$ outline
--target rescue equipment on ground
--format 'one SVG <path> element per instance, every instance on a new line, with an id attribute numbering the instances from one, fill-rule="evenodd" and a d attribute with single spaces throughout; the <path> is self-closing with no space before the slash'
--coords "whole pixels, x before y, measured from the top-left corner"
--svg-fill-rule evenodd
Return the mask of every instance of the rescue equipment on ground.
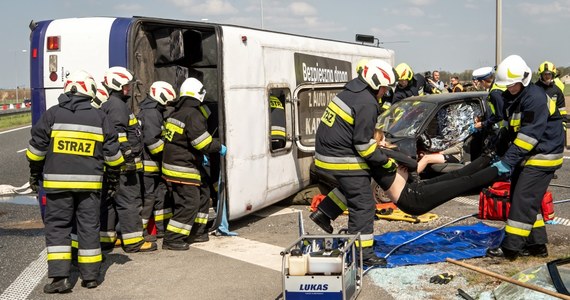
<path id="1" fill-rule="evenodd" d="M 510 200 L 510 182 L 495 182 L 491 187 L 485 188 L 480 192 L 478 218 L 485 220 L 493 220 L 506 221 L 508 217 L 511 203 Z M 552 193 L 548 191 L 543 195 L 542 206 L 543 221 L 549 221 L 554 219 L 554 206 Z"/>
<path id="2" fill-rule="evenodd" d="M 408 214 L 398 209 L 393 203 L 388 203 L 392 204 L 387 207 L 383 204 L 377 204 L 376 214 L 376 218 L 380 219 L 396 221 L 404 221 L 414 223 L 414 224 L 427 222 L 432 221 L 438 218 L 438 215 L 433 213 L 427 213 L 419 216 Z"/>
<path id="3" fill-rule="evenodd" d="M 357 248 L 355 243 L 360 241 L 360 233 L 353 235 L 303 235 L 281 252 L 282 260 L 283 294 L 284 300 L 291 299 L 356 299 L 362 288 L 362 261 L 361 248 Z"/>

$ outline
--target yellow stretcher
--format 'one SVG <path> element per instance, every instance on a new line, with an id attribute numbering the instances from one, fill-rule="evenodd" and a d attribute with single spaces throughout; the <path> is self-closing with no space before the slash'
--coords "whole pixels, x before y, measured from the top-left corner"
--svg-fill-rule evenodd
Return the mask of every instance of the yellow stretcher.
<path id="1" fill-rule="evenodd" d="M 396 207 L 392 205 L 388 205 L 383 207 L 385 205 L 377 205 L 376 213 L 376 217 L 379 219 L 389 220 L 396 221 L 404 221 L 414 223 L 422 223 L 432 221 L 438 218 L 438 215 L 431 213 L 427 213 L 422 215 L 416 216 L 408 214 L 400 210 Z"/>

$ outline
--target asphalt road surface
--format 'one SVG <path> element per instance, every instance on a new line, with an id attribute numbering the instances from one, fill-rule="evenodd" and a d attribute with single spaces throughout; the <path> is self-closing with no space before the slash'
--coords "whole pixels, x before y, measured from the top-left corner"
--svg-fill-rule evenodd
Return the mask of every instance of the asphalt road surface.
<path id="1" fill-rule="evenodd" d="M 298 212 L 302 213 L 306 231 L 312 234 L 324 234 L 309 219 L 308 206 L 279 204 L 230 223 L 230 229 L 240 235 L 236 237 L 226 237 L 212 236 L 207 243 L 193 245 L 189 251 L 178 252 L 159 249 L 157 252 L 126 254 L 119 247 L 107 254 L 101 272 L 101 284 L 97 289 L 89 290 L 81 287 L 77 269 L 72 268 L 73 293 L 63 295 L 47 295 L 42 292 L 43 285 L 48 282 L 43 225 L 35 196 L 0 196 L 0 280 L 0 299 L 236 299 L 282 299 L 281 251 L 298 237 Z M 6 171 L 0 172 L 0 184 L 10 184 L 20 186 L 27 181 L 28 171 L 24 153 L 18 151 L 26 148 L 29 138 L 29 127 L 15 131 L 0 133 L 0 143 L 3 155 L 0 159 L 0 166 Z M 358 299 L 419 299 L 406 295 L 407 286 L 387 286 L 388 278 L 372 272 L 364 277 L 362 291 Z M 455 199 L 434 210 L 442 219 L 456 218 L 477 211 L 476 194 Z M 551 190 L 557 200 L 570 199 L 569 164 L 566 158 L 564 167 L 557 172 L 558 179 L 553 180 Z M 548 225 L 549 235 L 566 237 L 570 229 L 570 203 L 556 206 L 556 214 L 561 225 Z M 381 220 L 376 223 L 376 234 L 403 229 L 402 222 L 389 222 Z M 435 291 L 439 299 L 461 299 L 454 295 Z M 438 264 L 421 266 L 423 272 L 434 271 Z M 409 276 L 409 284 L 414 284 L 414 277 Z M 338 218 L 347 221 L 345 216 Z"/>
<path id="2" fill-rule="evenodd" d="M 0 184 L 6 184 L 19 187 L 28 181 L 29 171 L 28 165 L 25 154 L 25 151 L 29 143 L 31 126 L 26 126 L 6 131 L 0 131 L 0 151 L 1 155 L 0 160 Z"/>

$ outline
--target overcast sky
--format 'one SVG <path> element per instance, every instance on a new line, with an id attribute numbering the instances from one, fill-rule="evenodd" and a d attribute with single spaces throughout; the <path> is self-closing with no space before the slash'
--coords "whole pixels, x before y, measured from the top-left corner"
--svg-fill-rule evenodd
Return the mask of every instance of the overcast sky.
<path id="1" fill-rule="evenodd" d="M 270 30 L 348 41 L 353 41 L 356 33 L 374 35 L 384 42 L 381 46 L 395 50 L 397 63 L 406 62 L 417 72 L 436 69 L 457 72 L 495 64 L 495 14 L 496 0 L 368 0 L 364 1 L 332 0 L 282 1 L 276 0 L 92 0 L 6 0 L 0 2 L 0 26 L 2 34 L 0 62 L 0 88 L 13 88 L 17 85 L 29 87 L 29 71 L 28 54 L 21 51 L 29 48 L 29 22 L 60 18 L 94 16 L 114 16 L 127 17 L 135 15 L 198 21 L 206 18 L 210 22 L 242 25 Z M 570 19 L 570 0 L 544 0 L 536 1 L 503 0 L 503 58 L 511 54 L 520 54 L 534 71 L 542 60 L 549 60 L 560 66 L 570 66 L 570 39 L 566 30 Z"/>

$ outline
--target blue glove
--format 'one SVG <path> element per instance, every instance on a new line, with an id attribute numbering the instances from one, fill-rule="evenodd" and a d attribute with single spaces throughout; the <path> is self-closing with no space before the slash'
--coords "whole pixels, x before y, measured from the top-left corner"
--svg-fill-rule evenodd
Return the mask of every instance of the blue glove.
<path id="1" fill-rule="evenodd" d="M 205 155 L 203 155 L 203 166 L 209 166 L 209 160 L 207 156 Z"/>
<path id="2" fill-rule="evenodd" d="M 227 147 L 226 146 L 222 144 L 221 147 L 220 152 L 219 150 L 219 154 L 223 157 L 225 156 L 227 151 Z"/>
<path id="3" fill-rule="evenodd" d="M 468 130 L 469 134 L 472 134 L 479 131 L 479 129 L 475 127 L 474 123 L 471 123 L 469 126 Z"/>
<path id="4" fill-rule="evenodd" d="M 498 170 L 498 174 L 501 175 L 507 175 L 511 173 L 511 167 L 507 164 L 500 160 L 492 164 L 492 166 L 497 168 Z"/>

